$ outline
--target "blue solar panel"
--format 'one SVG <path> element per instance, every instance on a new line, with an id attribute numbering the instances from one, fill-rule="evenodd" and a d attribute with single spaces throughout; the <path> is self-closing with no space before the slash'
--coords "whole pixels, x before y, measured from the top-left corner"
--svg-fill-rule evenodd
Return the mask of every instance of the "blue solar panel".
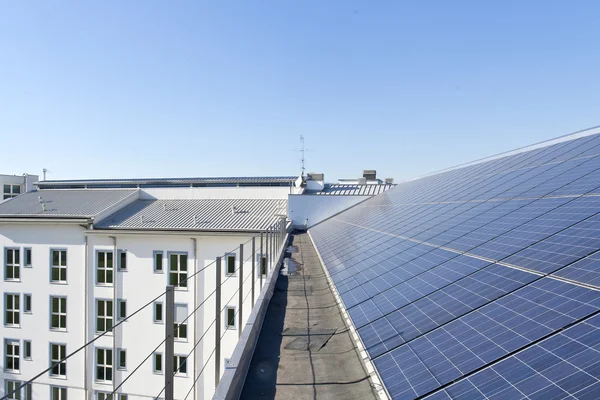
<path id="1" fill-rule="evenodd" d="M 504 398 L 515 396 L 534 398 L 555 394 L 582 395 L 596 384 L 589 385 L 577 392 L 556 384 L 568 376 L 538 377 L 510 386 L 501 385 L 498 377 L 507 378 L 511 370 L 491 370 L 512 359 L 525 363 L 514 355 L 529 347 L 598 311 L 600 280 L 600 135 L 594 134 L 465 166 L 404 183 L 311 228 L 309 233 L 367 351 L 393 398 L 412 398 L 432 394 L 434 398 L 453 398 L 464 389 L 474 398 L 483 393 L 503 393 Z M 488 381 L 475 377 L 484 372 L 491 377 Z M 583 385 L 585 380 L 578 376 L 575 383 Z M 552 384 L 544 386 L 544 378 Z"/>

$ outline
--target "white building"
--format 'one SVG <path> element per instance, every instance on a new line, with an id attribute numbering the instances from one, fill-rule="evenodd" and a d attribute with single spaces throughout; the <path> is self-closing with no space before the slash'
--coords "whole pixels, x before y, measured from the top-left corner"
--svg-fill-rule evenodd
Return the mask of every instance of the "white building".
<path id="1" fill-rule="evenodd" d="M 35 189 L 34 185 L 40 178 L 36 175 L 25 174 L 21 175 L 8 175 L 0 174 L 0 187 L 2 191 L 0 195 L 0 202 L 17 196 L 20 194 L 31 191 Z"/>
<path id="2" fill-rule="evenodd" d="M 179 284 L 175 292 L 175 324 L 188 320 L 177 329 L 174 351 L 180 369 L 174 380 L 175 399 L 210 399 L 215 388 L 215 363 L 212 359 L 216 340 L 215 257 L 223 257 L 221 304 L 224 311 L 218 323 L 222 333 L 220 370 L 234 349 L 239 333 L 239 278 L 240 244 L 244 244 L 242 327 L 251 310 L 251 282 L 261 282 L 258 263 L 255 276 L 251 276 L 252 259 L 260 263 L 260 240 L 256 239 L 255 253 L 251 252 L 251 240 L 272 226 L 281 226 L 287 212 L 287 196 L 303 191 L 294 185 L 296 177 L 224 178 L 203 179 L 40 182 L 38 190 L 0 203 L 0 264 L 3 270 L 1 307 L 2 313 L 0 361 L 1 397 L 86 343 L 94 342 L 38 378 L 15 399 L 103 399 L 115 389 L 119 400 L 154 399 L 164 387 L 165 295 L 160 296 L 169 284 Z M 104 333 L 125 316 L 129 319 L 108 334 Z M 264 240 L 263 254 L 270 250 Z"/>

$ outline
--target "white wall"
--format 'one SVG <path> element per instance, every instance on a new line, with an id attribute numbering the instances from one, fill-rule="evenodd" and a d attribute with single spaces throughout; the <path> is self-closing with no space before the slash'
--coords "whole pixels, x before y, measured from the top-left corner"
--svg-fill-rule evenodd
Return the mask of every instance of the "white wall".
<path id="1" fill-rule="evenodd" d="M 292 187 L 266 187 L 218 187 L 182 188 L 145 188 L 141 189 L 140 198 L 145 199 L 241 199 L 286 199 L 289 194 L 294 194 L 302 192 L 302 188 Z"/>
<path id="2" fill-rule="evenodd" d="M 307 228 L 312 226 L 356 204 L 369 198 L 369 196 L 336 196 L 314 195 L 288 195 L 288 218 L 291 220 L 294 227 L 304 227 L 307 223 Z"/>

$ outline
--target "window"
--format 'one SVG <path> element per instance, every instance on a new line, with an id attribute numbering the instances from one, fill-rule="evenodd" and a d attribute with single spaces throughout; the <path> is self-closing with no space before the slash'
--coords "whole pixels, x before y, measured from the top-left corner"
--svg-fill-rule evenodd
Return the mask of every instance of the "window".
<path id="1" fill-rule="evenodd" d="M 111 331 L 113 324 L 113 300 L 96 300 L 96 309 L 97 313 L 96 320 L 96 331 L 100 332 Z"/>
<path id="2" fill-rule="evenodd" d="M 96 400 L 127 400 L 127 395 L 125 394 L 116 394 L 115 397 L 111 396 L 111 393 L 107 392 L 96 392 Z"/>
<path id="3" fill-rule="evenodd" d="M 18 381 L 6 380 L 6 386 L 5 384 L 7 400 L 32 400 L 32 388 L 31 384 L 27 384 L 27 385 L 21 388 L 22 382 Z"/>
<path id="4" fill-rule="evenodd" d="M 50 296 L 51 308 L 51 329 L 66 329 L 67 308 L 66 301 L 66 297 L 56 297 Z"/>
<path id="5" fill-rule="evenodd" d="M 163 252 L 161 251 L 155 251 L 153 252 L 154 266 L 154 272 L 158 273 L 162 273 L 163 271 Z"/>
<path id="6" fill-rule="evenodd" d="M 119 300 L 118 301 L 118 318 L 119 320 L 124 319 L 127 317 L 127 304 L 126 300 L 121 299 Z"/>
<path id="7" fill-rule="evenodd" d="M 110 349 L 96 348 L 96 380 L 101 381 L 112 381 L 113 370 L 112 361 L 112 350 Z"/>
<path id="8" fill-rule="evenodd" d="M 32 311 L 32 295 L 30 294 L 24 294 L 24 313 L 31 313 Z"/>
<path id="9" fill-rule="evenodd" d="M 175 374 L 178 375 L 187 375 L 187 357 L 185 356 L 179 355 L 175 355 L 174 358 L 174 362 Z"/>
<path id="10" fill-rule="evenodd" d="M 111 285 L 113 282 L 113 251 L 97 251 L 97 259 L 96 280 L 97 284 L 104 285 Z"/>
<path id="11" fill-rule="evenodd" d="M 119 349 L 117 355 L 118 353 L 118 362 L 117 360 L 118 369 L 124 370 L 125 368 L 126 370 L 126 350 L 122 349 Z"/>
<path id="12" fill-rule="evenodd" d="M 17 184 L 13 185 L 5 185 L 7 184 L 3 185 L 3 200 L 9 199 L 18 196 L 21 192 L 21 185 Z"/>
<path id="13" fill-rule="evenodd" d="M 188 309 L 187 304 L 175 304 L 175 311 L 174 320 L 175 324 L 174 333 L 174 339 L 187 339 L 187 327 Z"/>
<path id="14" fill-rule="evenodd" d="M 154 353 L 153 360 L 153 372 L 156 373 L 162 373 L 162 354 L 160 353 Z"/>
<path id="15" fill-rule="evenodd" d="M 226 262 L 226 275 L 229 276 L 234 276 L 236 272 L 235 259 L 235 254 L 228 254 L 225 256 Z"/>
<path id="16" fill-rule="evenodd" d="M 4 367 L 5 371 L 10 372 L 20 372 L 20 349 L 19 340 L 5 339 L 5 362 Z"/>
<path id="17" fill-rule="evenodd" d="M 51 386 L 51 400 L 67 400 L 67 388 L 65 387 Z"/>
<path id="18" fill-rule="evenodd" d="M 260 271 L 261 275 L 267 275 L 267 256 L 265 255 L 260 255 L 259 258 L 260 267 Z"/>
<path id="19" fill-rule="evenodd" d="M 225 319 L 226 317 L 225 324 L 225 328 L 228 329 L 235 329 L 236 326 L 235 321 L 235 317 L 236 311 L 235 307 L 228 307 L 226 308 Z"/>
<path id="20" fill-rule="evenodd" d="M 25 340 L 23 341 L 24 349 L 24 359 L 27 360 L 31 360 L 32 356 L 32 345 L 30 340 Z"/>
<path id="21" fill-rule="evenodd" d="M 32 265 L 32 249 L 30 248 L 25 248 L 24 251 L 24 258 L 25 256 L 24 262 L 24 266 L 27 267 L 31 267 Z"/>
<path id="22" fill-rule="evenodd" d="M 174 253 L 169 256 L 170 263 L 169 268 L 169 285 L 177 286 L 182 287 L 187 287 L 187 254 L 176 254 Z"/>
<path id="23" fill-rule="evenodd" d="M 5 249 L 5 280 L 16 280 L 16 281 L 20 280 L 20 249 Z"/>
<path id="24" fill-rule="evenodd" d="M 127 254 L 126 250 L 119 250 L 118 253 L 118 266 L 119 270 L 127 270 Z"/>
<path id="25" fill-rule="evenodd" d="M 50 365 L 51 369 L 50 371 L 50 375 L 56 377 L 66 377 L 66 360 L 61 362 L 66 356 L 66 345 L 60 344 L 56 344 L 50 343 Z"/>
<path id="26" fill-rule="evenodd" d="M 51 282 L 66 283 L 67 281 L 67 254 L 66 250 L 51 250 Z"/>
<path id="27" fill-rule="evenodd" d="M 159 302 L 155 302 L 154 305 L 154 322 L 157 323 L 163 323 L 163 304 Z"/>
<path id="28" fill-rule="evenodd" d="M 20 326 L 20 298 L 19 294 L 5 294 L 5 318 L 4 322 L 5 326 L 12 327 L 16 327 Z"/>

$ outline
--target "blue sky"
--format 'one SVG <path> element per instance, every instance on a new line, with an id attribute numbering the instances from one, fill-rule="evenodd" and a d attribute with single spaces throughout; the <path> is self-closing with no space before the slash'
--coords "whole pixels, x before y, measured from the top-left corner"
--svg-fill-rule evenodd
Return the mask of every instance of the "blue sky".
<path id="1" fill-rule="evenodd" d="M 50 169 L 49 179 L 299 174 L 299 135 L 306 137 L 308 171 L 324 172 L 329 180 L 358 176 L 363 169 L 376 169 L 381 177 L 407 178 L 600 124 L 600 2 L 594 1 L 245 1 L 72 1 L 4 1 L 0 6 L 0 173 L 40 173 L 43 167 Z"/>

